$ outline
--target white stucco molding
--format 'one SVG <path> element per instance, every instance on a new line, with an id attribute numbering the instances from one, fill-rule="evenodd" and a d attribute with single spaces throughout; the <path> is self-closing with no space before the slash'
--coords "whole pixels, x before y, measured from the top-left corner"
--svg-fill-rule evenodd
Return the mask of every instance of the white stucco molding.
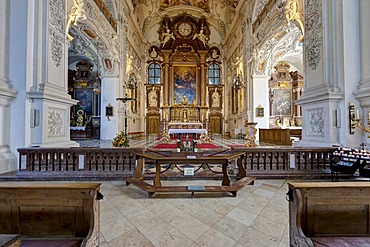
<path id="1" fill-rule="evenodd" d="M 317 91 L 316 93 L 312 93 L 308 94 L 306 92 L 302 95 L 300 99 L 296 100 L 295 103 L 296 104 L 301 106 L 302 105 L 320 102 L 321 101 L 329 101 L 327 100 L 333 101 L 331 100 L 338 101 L 342 101 L 343 99 L 343 93 L 333 93 L 326 91 L 320 91 L 322 92 Z"/>
<path id="2" fill-rule="evenodd" d="M 360 84 L 356 92 L 354 92 L 355 98 L 360 102 L 360 106 L 363 108 L 370 108 L 370 96 L 369 98 L 370 92 L 370 79 L 365 79 L 367 80 L 361 80 L 359 84 Z"/>
<path id="3" fill-rule="evenodd" d="M 27 97 L 30 99 L 39 99 L 62 103 L 65 104 L 74 105 L 78 103 L 78 100 L 76 100 L 72 99 L 70 95 L 59 87 L 51 84 L 47 84 L 39 91 L 32 91 L 27 93 Z"/>
<path id="4" fill-rule="evenodd" d="M 11 82 L 10 81 L 3 78 L 0 78 L 0 106 L 9 106 L 13 100 L 17 95 L 17 92 L 13 90 L 9 82 Z"/>

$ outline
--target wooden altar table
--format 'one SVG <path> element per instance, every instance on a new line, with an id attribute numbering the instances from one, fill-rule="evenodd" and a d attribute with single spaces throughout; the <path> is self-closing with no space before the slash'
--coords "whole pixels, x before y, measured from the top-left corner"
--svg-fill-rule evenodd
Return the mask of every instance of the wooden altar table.
<path id="1" fill-rule="evenodd" d="M 253 184 L 255 177 L 246 177 L 246 172 L 243 166 L 242 161 L 244 156 L 244 152 L 233 153 L 217 156 L 204 155 L 204 153 L 182 152 L 184 153 L 172 153 L 172 155 L 164 156 L 157 153 L 147 153 L 142 152 L 138 153 L 135 153 L 138 159 L 138 164 L 134 172 L 133 177 L 126 179 L 126 185 L 132 184 L 148 192 L 148 196 L 151 197 L 156 192 L 191 192 L 193 197 L 194 192 L 230 192 L 235 198 L 238 191 L 248 184 Z M 201 187 L 201 189 L 187 186 L 161 186 L 161 165 L 163 164 L 221 164 L 223 177 L 222 184 L 221 186 L 194 186 L 197 187 Z M 153 185 L 150 184 L 143 181 L 143 169 L 145 165 L 145 159 L 154 161 L 156 166 L 156 171 Z M 231 183 L 228 173 L 228 166 L 233 161 L 237 161 L 238 173 L 236 176 L 237 181 L 232 184 Z"/>

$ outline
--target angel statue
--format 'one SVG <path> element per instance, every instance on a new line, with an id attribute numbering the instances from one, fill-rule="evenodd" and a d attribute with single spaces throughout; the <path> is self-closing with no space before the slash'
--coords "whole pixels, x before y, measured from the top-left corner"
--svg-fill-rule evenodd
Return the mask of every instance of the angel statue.
<path id="1" fill-rule="evenodd" d="M 173 34 L 174 33 L 170 33 L 170 29 L 167 28 L 166 32 L 162 33 L 162 47 L 164 47 L 167 42 L 172 38 L 174 41 L 175 39 L 175 38 Z"/>
<path id="2" fill-rule="evenodd" d="M 86 11 L 85 13 L 84 6 L 84 0 L 74 0 L 74 3 L 68 16 L 68 19 L 66 27 L 66 32 L 68 36 L 69 29 L 72 24 L 76 25 L 79 20 L 86 20 L 87 18 Z"/>
<path id="3" fill-rule="evenodd" d="M 201 29 L 199 33 L 197 33 L 193 36 L 193 40 L 196 38 L 198 38 L 203 44 L 205 46 L 207 45 L 208 39 L 204 33 L 203 35 L 203 29 Z"/>

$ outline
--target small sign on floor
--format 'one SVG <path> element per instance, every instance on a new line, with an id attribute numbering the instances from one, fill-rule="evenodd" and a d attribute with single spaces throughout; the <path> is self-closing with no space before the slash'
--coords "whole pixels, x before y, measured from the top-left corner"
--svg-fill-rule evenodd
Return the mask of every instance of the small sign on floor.
<path id="1" fill-rule="evenodd" d="M 194 176 L 194 168 L 184 168 L 184 175 L 187 176 Z"/>

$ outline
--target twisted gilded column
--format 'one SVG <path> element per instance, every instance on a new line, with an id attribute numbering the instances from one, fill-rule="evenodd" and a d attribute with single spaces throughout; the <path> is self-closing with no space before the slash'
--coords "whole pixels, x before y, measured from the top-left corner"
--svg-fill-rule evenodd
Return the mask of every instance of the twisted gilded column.
<path id="1" fill-rule="evenodd" d="M 200 59 L 200 104 L 201 106 L 205 106 L 207 101 L 206 100 L 206 78 L 207 80 L 206 71 L 207 71 L 206 64 L 206 59 L 207 51 L 199 51 Z"/>
<path id="2" fill-rule="evenodd" d="M 164 55 L 164 60 L 162 65 L 163 73 L 163 104 L 165 105 L 169 105 L 169 101 L 170 89 L 169 84 L 170 86 L 170 71 L 169 56 L 171 52 L 166 50 L 167 51 L 162 51 L 163 57 Z"/>

